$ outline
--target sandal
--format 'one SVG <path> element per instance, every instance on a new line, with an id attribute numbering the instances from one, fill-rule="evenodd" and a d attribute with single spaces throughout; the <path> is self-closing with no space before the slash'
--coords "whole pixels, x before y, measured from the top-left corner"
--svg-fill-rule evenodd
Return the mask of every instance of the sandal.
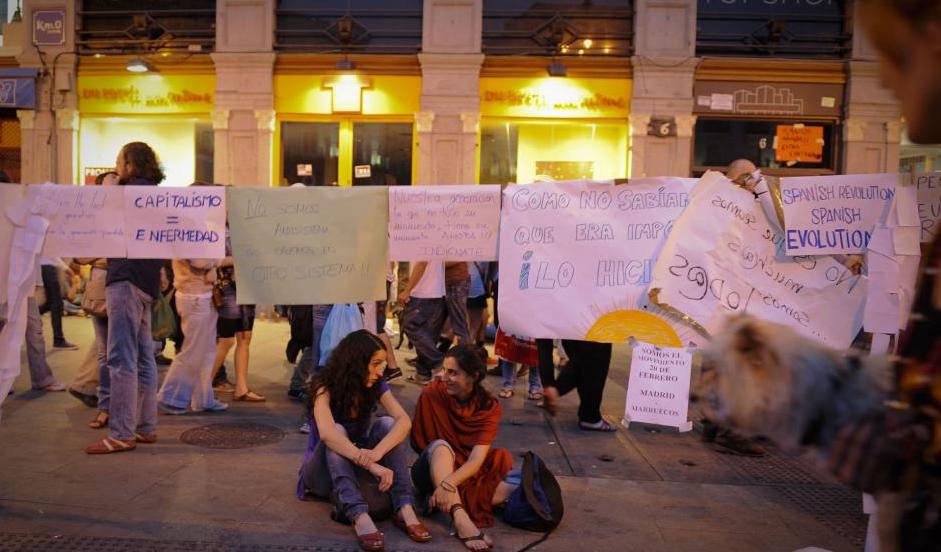
<path id="1" fill-rule="evenodd" d="M 503 398 L 512 398 L 514 395 L 514 391 L 511 389 L 503 389 L 498 393 L 498 397 Z"/>
<path id="2" fill-rule="evenodd" d="M 492 545 L 487 542 L 485 534 L 479 530 L 477 534 L 469 537 L 460 537 L 457 533 L 454 520 L 455 512 L 459 510 L 467 511 L 461 503 L 456 503 L 450 508 L 449 513 L 451 519 L 452 529 L 451 534 L 456 538 L 469 550 L 492 550 Z M 485 548 L 479 549 L 470 547 L 467 543 L 478 541 L 484 542 Z"/>
<path id="3" fill-rule="evenodd" d="M 530 391 L 528 394 L 528 400 L 537 401 L 539 401 L 543 399 L 543 393 L 538 391 Z"/>
<path id="4" fill-rule="evenodd" d="M 266 398 L 263 396 L 258 394 L 251 390 L 249 390 L 242 395 L 234 396 L 232 400 L 240 402 L 265 402 Z"/>
<path id="5" fill-rule="evenodd" d="M 420 522 L 416 524 L 406 525 L 404 521 L 398 513 L 393 517 L 393 522 L 395 526 L 403 530 L 410 539 L 415 542 L 420 543 L 428 542 L 432 540 L 432 536 L 425 525 Z"/>
<path id="6" fill-rule="evenodd" d="M 367 552 L 382 552 L 384 549 L 384 537 L 382 533 L 378 531 L 362 535 L 356 534 L 357 541 L 361 549 Z"/>
<path id="7" fill-rule="evenodd" d="M 157 434 L 144 435 L 139 433 L 135 433 L 135 441 L 138 443 L 151 444 L 157 442 Z"/>
<path id="8" fill-rule="evenodd" d="M 134 450 L 136 447 L 135 440 L 125 441 L 107 437 L 87 446 L 84 451 L 88 454 L 107 454 Z"/>
<path id="9" fill-rule="evenodd" d="M 585 431 L 608 432 L 617 432 L 617 427 L 602 419 L 601 421 L 595 424 L 579 421 L 579 428 Z"/>
<path id="10" fill-rule="evenodd" d="M 104 428 L 108 426 L 109 416 L 108 412 L 99 411 L 95 419 L 88 423 L 90 428 L 95 429 L 100 429 Z"/>

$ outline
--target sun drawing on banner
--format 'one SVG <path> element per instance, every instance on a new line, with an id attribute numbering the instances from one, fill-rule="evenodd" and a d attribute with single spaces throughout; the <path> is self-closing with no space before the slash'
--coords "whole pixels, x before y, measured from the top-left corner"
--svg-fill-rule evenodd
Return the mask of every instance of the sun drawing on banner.
<path id="1" fill-rule="evenodd" d="M 595 305 L 590 308 L 591 314 L 585 313 L 587 328 L 584 332 L 584 339 L 597 342 L 616 343 L 625 343 L 631 337 L 643 342 L 659 346 L 679 348 L 700 340 L 700 336 L 690 327 L 656 306 L 643 301 L 641 305 L 613 305 L 607 308 Z"/>

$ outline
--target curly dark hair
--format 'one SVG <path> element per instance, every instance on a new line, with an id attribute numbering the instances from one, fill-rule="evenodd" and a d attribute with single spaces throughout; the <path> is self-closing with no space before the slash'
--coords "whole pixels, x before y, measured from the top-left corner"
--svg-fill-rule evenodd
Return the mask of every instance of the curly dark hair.
<path id="1" fill-rule="evenodd" d="M 445 354 L 446 358 L 453 358 L 460 369 L 470 376 L 473 382 L 473 388 L 471 394 L 472 399 L 476 398 L 478 402 L 478 407 L 485 410 L 491 408 L 495 400 L 493 396 L 483 384 L 487 374 L 486 360 L 487 356 L 486 350 L 476 344 L 460 344 L 453 347 Z"/>
<path id="2" fill-rule="evenodd" d="M 875 5 L 880 5 L 893 10 L 905 19 L 916 28 L 920 28 L 927 22 L 938 19 L 941 15 L 941 4 L 936 0 L 863 0 L 862 4 Z"/>
<path id="3" fill-rule="evenodd" d="M 131 177 L 139 178 L 158 184 L 164 180 L 165 176 L 161 168 L 155 152 L 149 145 L 143 142 L 132 142 L 123 146 L 120 153 L 131 169 Z"/>
<path id="4" fill-rule="evenodd" d="M 312 409 L 312 402 L 322 388 L 329 392 L 331 412 L 337 421 L 352 421 L 366 419 L 376 407 L 380 396 L 380 388 L 378 384 L 368 388 L 364 385 L 368 376 L 368 365 L 374 353 L 384 349 L 382 342 L 367 330 L 362 329 L 351 333 L 344 337 L 331 353 L 324 367 L 311 381 L 309 395 Z"/>

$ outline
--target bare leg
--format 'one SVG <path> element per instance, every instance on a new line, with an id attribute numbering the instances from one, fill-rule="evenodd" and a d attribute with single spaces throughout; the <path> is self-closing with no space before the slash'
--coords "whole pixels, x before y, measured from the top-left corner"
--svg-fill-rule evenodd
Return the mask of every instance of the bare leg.
<path id="1" fill-rule="evenodd" d="M 453 453 L 446 446 L 439 446 L 433 450 L 430 460 L 430 470 L 433 483 L 437 488 L 444 479 L 455 471 Z M 466 538 L 476 535 L 481 532 L 474 524 L 465 510 L 460 509 L 455 511 L 453 518 L 454 528 L 459 538 Z M 436 504 L 437 509 L 449 513 L 454 504 L 460 503 L 460 496 L 456 493 L 447 493 L 447 502 Z M 466 543 L 466 547 L 472 550 L 485 550 L 492 546 L 492 542 L 486 535 L 483 540 L 472 540 Z"/>
<path id="2" fill-rule="evenodd" d="M 505 482 L 501 482 L 496 489 L 492 501 L 493 506 L 499 505 L 506 501 L 517 488 L 517 486 Z"/>
<path id="3" fill-rule="evenodd" d="M 386 350 L 387 354 L 387 364 L 390 370 L 397 370 L 397 362 L 394 355 L 394 349 L 392 345 L 391 341 L 388 335 L 383 332 L 378 337 L 382 342 Z"/>
<path id="4" fill-rule="evenodd" d="M 249 392 L 247 381 L 247 374 L 249 362 L 249 355 L 252 332 L 250 331 L 236 332 L 235 371 L 236 369 L 236 383 L 235 396 L 239 397 Z"/>
<path id="5" fill-rule="evenodd" d="M 218 373 L 228 354 L 235 342 L 235 338 L 218 338 L 217 341 L 216 355 L 213 368 L 212 377 L 214 380 Z"/>

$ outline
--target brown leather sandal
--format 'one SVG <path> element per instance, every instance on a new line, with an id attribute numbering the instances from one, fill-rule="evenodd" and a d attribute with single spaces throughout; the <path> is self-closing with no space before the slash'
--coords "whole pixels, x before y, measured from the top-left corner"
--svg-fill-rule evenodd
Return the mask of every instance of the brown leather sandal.
<path id="1" fill-rule="evenodd" d="M 156 433 L 148 435 L 141 434 L 139 433 L 135 433 L 135 441 L 138 443 L 151 444 L 157 442 L 157 435 Z"/>
<path id="2" fill-rule="evenodd" d="M 451 534 L 465 546 L 469 550 L 492 550 L 493 546 L 488 542 L 485 534 L 478 529 L 478 534 L 467 537 L 460 537 L 457 531 L 456 524 L 454 520 L 455 514 L 458 510 L 466 510 L 461 503 L 456 503 L 450 508 L 449 512 L 452 527 Z M 477 541 L 484 542 L 485 547 L 481 549 L 471 547 L 468 543 Z"/>
<path id="3" fill-rule="evenodd" d="M 103 411 L 99 411 L 95 419 L 88 424 L 90 428 L 95 429 L 101 429 L 107 427 L 109 419 L 109 414 Z"/>
<path id="4" fill-rule="evenodd" d="M 88 454 L 106 454 L 130 451 L 136 449 L 136 443 L 134 440 L 126 441 L 107 437 L 87 446 L 84 451 Z"/>
<path id="5" fill-rule="evenodd" d="M 415 542 L 420 543 L 428 542 L 432 540 L 432 536 L 424 524 L 420 522 L 416 524 L 406 525 L 400 514 L 396 514 L 393 519 L 394 525 L 403 530 L 410 539 Z"/>
<path id="6" fill-rule="evenodd" d="M 357 534 L 356 537 L 359 545 L 361 549 L 367 552 L 382 552 L 384 549 L 384 535 L 379 531 L 362 535 Z"/>

